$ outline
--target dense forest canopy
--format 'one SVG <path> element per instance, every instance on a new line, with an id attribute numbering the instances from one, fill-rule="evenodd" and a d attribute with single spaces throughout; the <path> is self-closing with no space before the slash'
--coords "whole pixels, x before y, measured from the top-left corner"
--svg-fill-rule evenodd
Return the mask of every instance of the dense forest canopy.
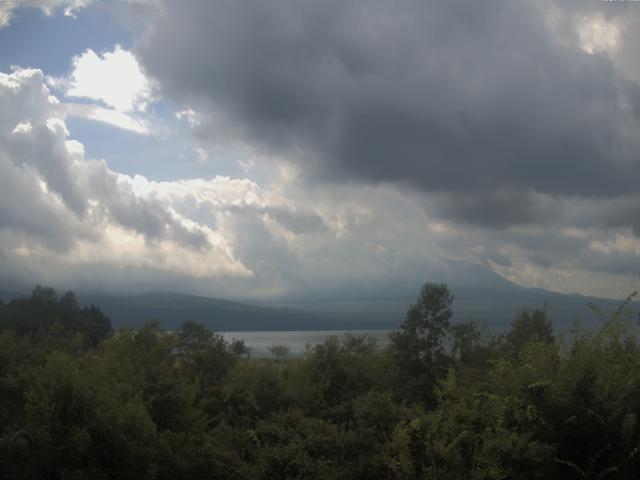
<path id="1" fill-rule="evenodd" d="M 249 358 L 242 342 L 230 342 L 199 324 L 187 321 L 177 332 L 164 332 L 157 323 L 113 331 L 109 321 L 97 307 L 79 307 L 72 292 L 59 296 L 52 289 L 37 287 L 30 297 L 0 305 L 0 473 L 7 479 L 377 479 L 636 478 L 640 462 L 640 347 L 635 326 L 625 311 L 631 297 L 595 330 L 586 331 L 577 325 L 563 336 L 556 335 L 545 311 L 522 312 L 505 333 L 495 336 L 472 323 L 450 323 L 455 300 L 446 285 L 426 283 L 388 347 L 378 348 L 371 337 L 346 335 L 309 348 L 303 358 L 288 358 L 286 346 L 273 345 L 274 360 Z"/>

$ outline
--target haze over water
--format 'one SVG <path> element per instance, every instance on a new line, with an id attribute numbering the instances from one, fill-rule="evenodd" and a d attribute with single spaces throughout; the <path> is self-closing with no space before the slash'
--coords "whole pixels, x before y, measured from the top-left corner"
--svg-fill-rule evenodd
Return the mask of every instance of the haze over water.
<path id="1" fill-rule="evenodd" d="M 274 345 L 285 345 L 289 347 L 291 356 L 301 356 L 304 352 L 307 345 L 316 345 L 322 343 L 328 338 L 332 336 L 342 337 L 347 333 L 360 336 L 365 334 L 371 337 L 375 338 L 377 346 L 382 347 L 389 343 L 388 335 L 392 330 L 360 330 L 358 331 L 285 331 L 221 332 L 225 339 L 229 341 L 232 339 L 244 340 L 246 346 L 252 349 L 250 353 L 251 357 L 267 357 L 271 356 L 268 348 Z"/>

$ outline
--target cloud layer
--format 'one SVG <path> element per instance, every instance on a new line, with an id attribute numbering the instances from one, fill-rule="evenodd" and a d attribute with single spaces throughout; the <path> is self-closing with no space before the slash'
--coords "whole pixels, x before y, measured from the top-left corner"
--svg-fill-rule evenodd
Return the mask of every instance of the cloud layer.
<path id="1" fill-rule="evenodd" d="M 423 210 L 412 198 L 385 186 L 363 186 L 356 190 L 339 185 L 311 188 L 285 168 L 262 186 L 249 179 L 223 177 L 155 182 L 141 176 L 126 176 L 109 169 L 103 160 L 86 159 L 83 144 L 71 138 L 64 121 L 66 106 L 51 94 L 40 70 L 28 69 L 0 75 L 0 189 L 3 199 L 0 210 L 0 282 L 32 283 L 37 281 L 74 288 L 125 291 L 165 289 L 245 297 L 331 298 L 370 295 L 385 289 L 389 295 L 411 292 L 423 281 L 424 270 L 443 272 L 447 264 L 434 257 L 438 246 L 429 237 Z M 396 217 L 396 211 L 404 211 L 404 217 Z"/>
<path id="2" fill-rule="evenodd" d="M 163 289 L 223 296 L 265 298 L 375 298 L 412 294 L 424 280 L 455 278 L 450 259 L 480 263 L 523 285 L 622 297 L 638 285 L 640 266 L 640 63 L 628 46 L 640 33 L 632 20 L 640 10 L 548 1 L 424 2 L 267 0 L 260 2 L 193 1 L 185 2 L 145 2 L 144 11 L 157 8 L 131 51 L 111 45 L 98 52 L 80 46 L 67 77 L 53 79 L 36 69 L 19 69 L 0 75 L 0 285 L 18 279 L 28 285 L 38 281 L 70 288 L 129 291 Z M 153 120 L 176 129 L 170 133 L 214 172 L 208 178 L 174 178 L 165 182 L 117 172 L 105 159 L 89 158 L 66 120 L 70 116 L 94 119 L 159 139 Z M 237 164 L 245 179 L 214 174 L 219 161 Z M 84 2 L 62 3 L 80 8 Z"/>
<path id="3" fill-rule="evenodd" d="M 439 197 L 433 201 L 447 218 L 492 226 L 545 221 L 556 197 L 607 198 L 637 194 L 640 183 L 639 84 L 624 78 L 603 49 L 621 41 L 605 21 L 574 24 L 571 41 L 557 37 L 541 10 L 530 3 L 495 0 L 484 2 L 441 2 L 405 1 L 392 5 L 387 2 L 270 0 L 257 3 L 213 1 L 163 4 L 164 14 L 152 27 L 137 51 L 145 68 L 159 80 L 166 94 L 180 100 L 206 102 L 216 118 L 208 126 L 209 134 L 219 142 L 220 122 L 233 126 L 236 135 L 299 164 L 308 177 L 325 181 L 398 182 Z"/>
<path id="4" fill-rule="evenodd" d="M 140 195 L 136 190 L 134 179 L 109 170 L 104 161 L 84 159 L 84 145 L 70 138 L 63 119 L 64 108 L 44 84 L 42 71 L 30 69 L 0 75 L 0 166 L 0 179 L 3 198 L 0 209 L 0 234 L 3 257 L 9 263 L 22 263 L 32 269 L 43 268 L 38 274 L 47 277 L 56 273 L 54 264 L 109 264 L 114 268 L 132 266 L 181 273 L 191 276 L 250 275 L 250 271 L 234 258 L 223 238 L 213 230 L 190 222 L 153 196 Z"/>

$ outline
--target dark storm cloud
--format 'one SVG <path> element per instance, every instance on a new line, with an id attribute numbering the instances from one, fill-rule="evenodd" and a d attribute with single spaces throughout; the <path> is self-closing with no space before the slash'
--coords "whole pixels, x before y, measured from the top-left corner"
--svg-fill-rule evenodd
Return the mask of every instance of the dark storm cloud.
<path id="1" fill-rule="evenodd" d="M 525 2 L 499 1 L 336 1 L 267 0 L 260 2 L 165 2 L 163 16 L 152 26 L 137 51 L 146 70 L 159 79 L 165 93 L 183 101 L 205 105 L 236 127 L 238 134 L 299 162 L 310 178 L 403 183 L 426 192 L 443 194 L 442 212 L 462 220 L 491 225 L 543 221 L 548 212 L 532 199 L 532 192 L 565 195 L 609 197 L 637 191 L 640 180 L 638 157 L 638 85 L 621 79 L 607 55 L 588 55 L 575 44 L 558 41 L 546 26 L 540 10 Z"/>
<path id="2" fill-rule="evenodd" d="M 588 225 L 590 223 L 605 229 L 612 229 L 624 227 L 630 227 L 636 236 L 640 236 L 640 194 L 604 199 L 572 199 L 566 209 L 568 214 L 575 219 L 576 224 Z"/>
<path id="3" fill-rule="evenodd" d="M 552 198 L 529 190 L 510 188 L 504 188 L 499 190 L 474 193 L 448 193 L 430 197 L 430 202 L 441 216 L 460 222 L 468 222 L 493 227 L 506 227 L 510 225 L 540 223 L 543 218 L 546 224 L 558 219 L 559 209 L 558 202 Z"/>

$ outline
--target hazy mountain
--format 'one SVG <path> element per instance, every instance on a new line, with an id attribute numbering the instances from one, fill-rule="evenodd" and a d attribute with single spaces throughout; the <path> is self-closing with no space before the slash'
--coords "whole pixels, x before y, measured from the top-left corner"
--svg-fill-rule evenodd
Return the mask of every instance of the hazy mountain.
<path id="1" fill-rule="evenodd" d="M 585 325 L 591 325 L 602 320 L 589 305 L 596 305 L 605 315 L 613 312 L 622 304 L 620 300 L 605 299 L 574 294 L 563 294 L 539 288 L 524 288 L 506 279 L 484 266 L 467 262 L 438 259 L 440 263 L 432 264 L 425 281 L 446 282 L 454 296 L 454 321 L 472 320 L 495 330 L 505 329 L 522 309 L 545 309 L 558 328 L 569 327 L 576 319 Z M 308 300 L 288 303 L 289 306 L 335 318 L 341 317 L 360 324 L 385 325 L 394 327 L 403 321 L 408 307 L 417 299 L 419 284 L 409 291 L 405 288 L 401 291 L 384 292 L 364 298 L 327 300 L 317 301 Z M 632 315 L 637 319 L 640 308 L 636 301 L 632 306 Z"/>
<path id="2" fill-rule="evenodd" d="M 407 299 L 391 301 L 368 300 L 313 303 L 283 307 L 260 306 L 218 299 L 188 295 L 164 293 L 128 296 L 79 295 L 80 303 L 98 305 L 111 319 L 115 327 L 126 325 L 137 326 L 148 320 L 158 320 L 166 328 L 175 329 L 185 320 L 198 321 L 217 331 L 256 330 L 307 330 L 378 329 L 397 328 L 403 320 L 411 301 Z M 545 308 L 558 329 L 564 329 L 577 319 L 587 326 L 600 320 L 587 304 L 593 303 L 605 313 L 611 313 L 620 305 L 620 301 L 562 294 L 536 289 L 502 289 L 478 287 L 450 287 L 455 297 L 453 308 L 455 321 L 473 320 L 494 330 L 500 330 L 507 327 L 520 310 L 524 309 Z M 639 309 L 635 303 L 633 316 L 637 318 Z"/>
<path id="3" fill-rule="evenodd" d="M 351 302 L 355 300 L 362 301 L 374 300 L 394 301 L 400 299 L 414 299 L 424 282 L 429 281 L 445 283 L 451 286 L 496 288 L 502 290 L 515 290 L 523 288 L 502 277 L 488 268 L 478 264 L 462 261 L 456 261 L 438 257 L 432 257 L 427 261 L 421 261 L 417 267 L 423 273 L 419 275 L 400 277 L 391 276 L 386 277 L 376 276 L 362 279 L 358 284 L 352 281 L 346 283 L 337 278 L 334 284 L 317 286 L 302 282 L 290 290 L 285 298 L 277 300 L 281 303 L 301 305 L 317 303 Z"/>
<path id="4" fill-rule="evenodd" d="M 0 290 L 0 300 L 4 302 L 8 302 L 14 299 L 20 298 L 25 296 L 25 294 L 23 293 L 8 291 Z"/>
<path id="5" fill-rule="evenodd" d="M 463 321 L 472 320 L 495 331 L 506 329 L 521 310 L 545 309 L 557 328 L 564 329 L 570 326 L 576 320 L 587 326 L 595 324 L 603 320 L 588 305 L 594 303 L 606 316 L 615 311 L 622 304 L 620 300 L 603 299 L 576 295 L 568 295 L 547 291 L 522 289 L 518 291 L 476 287 L 450 287 L 455 297 L 453 305 L 454 321 Z M 291 306 L 305 309 L 318 315 L 336 318 L 348 318 L 350 322 L 370 327 L 362 328 L 394 328 L 404 320 L 407 309 L 414 300 L 391 300 L 350 301 L 296 304 Z M 632 309 L 633 318 L 638 318 L 639 309 L 638 302 L 633 302 Z"/>
<path id="6" fill-rule="evenodd" d="M 401 324 L 410 305 L 417 297 L 420 285 L 412 285 L 377 293 L 364 287 L 352 299 L 344 294 L 330 296 L 328 291 L 319 293 L 315 299 L 288 299 L 277 305 L 264 305 L 173 293 L 155 293 L 123 296 L 77 293 L 81 304 L 94 304 L 100 307 L 116 327 L 125 325 L 138 326 L 148 320 L 158 320 L 165 328 L 174 329 L 187 320 L 198 321 L 217 331 L 252 330 L 306 330 L 379 329 L 396 328 Z M 574 294 L 568 295 L 537 288 L 523 288 L 507 280 L 485 267 L 465 262 L 454 262 L 441 259 L 440 268 L 433 270 L 425 281 L 446 282 L 454 295 L 454 321 L 473 320 L 494 330 L 505 329 L 522 309 L 545 308 L 558 329 L 563 329 L 580 319 L 585 326 L 601 320 L 588 305 L 595 304 L 606 314 L 615 311 L 621 302 L 617 300 L 601 299 Z M 23 295 L 8 291 L 0 291 L 0 298 L 6 301 Z M 638 303 L 633 304 L 633 318 L 638 318 Z"/>
<path id="7" fill-rule="evenodd" d="M 100 307 L 111 319 L 115 327 L 126 325 L 138 326 L 148 320 L 158 320 L 164 328 L 176 329 L 183 321 L 190 320 L 200 322 L 217 331 L 248 330 L 304 330 L 358 328 L 342 316 L 334 318 L 320 313 L 285 307 L 265 307 L 219 299 L 171 293 L 154 293 L 128 296 L 79 295 L 79 301 L 84 304 L 94 304 Z"/>

